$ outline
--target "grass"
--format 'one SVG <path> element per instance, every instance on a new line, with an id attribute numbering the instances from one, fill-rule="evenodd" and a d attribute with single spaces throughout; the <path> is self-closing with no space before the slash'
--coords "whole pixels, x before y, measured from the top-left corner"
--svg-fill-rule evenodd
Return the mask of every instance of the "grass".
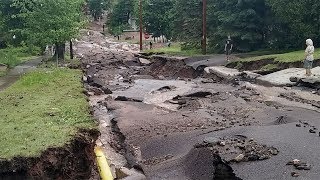
<path id="1" fill-rule="evenodd" d="M 144 51 L 147 53 L 162 53 L 170 55 L 183 56 L 192 56 L 201 55 L 201 50 L 183 50 L 181 49 L 181 45 L 178 43 L 172 43 L 171 47 L 167 47 L 167 46 L 159 48 L 156 48 L 149 50 Z"/>
<path id="2" fill-rule="evenodd" d="M 0 159 L 2 158 L 10 160 L 14 157 L 20 156 L 25 157 L 36 157 L 49 147 L 60 147 L 64 145 L 72 139 L 79 129 L 90 129 L 95 128 L 95 124 L 89 113 L 88 104 L 82 91 L 81 74 L 80 70 L 60 69 L 53 69 L 49 70 L 38 70 L 30 73 L 24 76 L 18 81 L 10 87 L 0 93 L 0 123 L 0 132 L 1 136 L 0 143 Z"/>
<path id="3" fill-rule="evenodd" d="M 305 57 L 304 52 L 304 50 L 300 50 L 302 51 L 295 51 L 287 53 L 279 54 L 275 54 L 259 56 L 252 57 L 241 59 L 241 61 L 255 61 L 265 59 L 274 59 L 275 62 L 282 62 L 286 63 L 302 61 Z M 320 49 L 316 49 L 315 52 L 314 57 L 315 55 L 315 59 L 320 59 Z"/>
<path id="4" fill-rule="evenodd" d="M 59 63 L 68 64 L 71 66 L 75 67 L 79 67 L 81 65 L 81 61 L 78 59 L 74 57 L 74 59 L 70 59 L 70 55 L 66 54 L 65 56 L 65 60 L 59 60 Z M 44 68 L 52 68 L 56 67 L 57 63 L 56 65 L 56 60 L 54 59 L 50 59 L 46 61 L 44 61 L 37 67 Z"/>

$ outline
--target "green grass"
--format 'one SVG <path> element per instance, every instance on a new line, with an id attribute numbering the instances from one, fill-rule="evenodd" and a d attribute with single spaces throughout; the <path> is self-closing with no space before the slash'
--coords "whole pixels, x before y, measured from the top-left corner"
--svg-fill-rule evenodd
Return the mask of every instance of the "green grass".
<path id="1" fill-rule="evenodd" d="M 201 50 L 183 50 L 181 49 L 181 45 L 178 43 L 174 43 L 170 46 L 172 47 L 168 47 L 156 48 L 149 50 L 144 51 L 147 53 L 162 53 L 170 55 L 183 56 L 192 56 L 201 55 Z"/>
<path id="2" fill-rule="evenodd" d="M 64 145 L 72 139 L 79 129 L 92 129 L 97 127 L 89 114 L 88 104 L 82 91 L 81 75 L 81 71 L 77 70 L 63 69 L 52 69 L 50 70 L 39 70 L 30 73 L 24 76 L 18 81 L 10 87 L 0 93 L 0 132 L 1 136 L 0 143 L 0 159 L 2 158 L 10 160 L 14 157 L 20 156 L 25 157 L 36 157 L 49 147 L 59 147 Z"/>
<path id="3" fill-rule="evenodd" d="M 251 57 L 242 59 L 241 61 L 255 61 L 265 59 L 274 59 L 275 62 L 282 62 L 287 63 L 300 61 L 304 60 L 305 56 L 304 54 L 304 50 L 300 50 L 302 51 L 295 51 L 287 53 L 279 54 L 275 54 L 259 56 Z M 314 57 L 315 55 L 315 59 L 320 59 L 320 49 L 316 49 L 315 52 Z"/>
<path id="4" fill-rule="evenodd" d="M 38 54 L 39 50 L 39 49 L 36 48 L 32 49 L 25 47 L 20 47 L 16 48 L 10 47 L 11 48 L 1 49 L 0 50 L 0 64 L 4 64 L 8 66 L 10 68 L 12 68 L 25 61 L 29 60 Z"/>

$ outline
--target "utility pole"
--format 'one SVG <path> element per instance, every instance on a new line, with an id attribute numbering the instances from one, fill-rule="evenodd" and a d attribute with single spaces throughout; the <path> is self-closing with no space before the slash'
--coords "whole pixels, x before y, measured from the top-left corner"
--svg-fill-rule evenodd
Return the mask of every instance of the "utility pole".
<path id="1" fill-rule="evenodd" d="M 140 9 L 139 7 L 140 21 L 140 51 L 144 50 L 143 49 L 143 41 L 142 43 L 143 37 L 143 28 L 142 23 L 143 25 L 142 16 L 142 0 L 139 0 L 139 5 Z"/>
<path id="2" fill-rule="evenodd" d="M 203 29 L 202 44 L 202 49 L 204 56 L 207 52 L 207 0 L 203 0 L 203 4 L 202 2 L 203 6 Z"/>

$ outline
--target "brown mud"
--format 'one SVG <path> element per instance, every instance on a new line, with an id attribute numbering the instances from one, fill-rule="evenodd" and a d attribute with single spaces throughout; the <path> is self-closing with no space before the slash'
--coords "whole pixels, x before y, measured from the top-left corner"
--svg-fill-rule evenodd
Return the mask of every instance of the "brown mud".
<path id="1" fill-rule="evenodd" d="M 81 130 L 74 138 L 71 142 L 67 144 L 63 147 L 59 147 L 49 148 L 42 153 L 40 157 L 16 157 L 10 160 L 0 160 L 0 179 L 8 180 L 13 179 L 89 179 L 92 174 L 92 170 L 94 167 L 95 156 L 93 150 L 95 145 L 95 141 L 98 137 L 100 133 L 95 130 Z"/>

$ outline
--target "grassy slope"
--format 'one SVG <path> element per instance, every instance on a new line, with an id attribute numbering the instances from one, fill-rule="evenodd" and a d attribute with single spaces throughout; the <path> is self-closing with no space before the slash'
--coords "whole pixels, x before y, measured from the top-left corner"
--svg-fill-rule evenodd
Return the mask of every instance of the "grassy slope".
<path id="1" fill-rule="evenodd" d="M 275 62 L 295 62 L 304 60 L 305 56 L 304 55 L 304 50 L 300 50 L 302 51 L 297 51 L 281 54 L 275 54 L 260 56 L 251 57 L 242 59 L 241 61 L 255 61 L 263 59 L 274 59 Z M 315 59 L 320 59 L 320 49 L 316 49 L 315 52 L 314 57 L 315 55 Z"/>
<path id="2" fill-rule="evenodd" d="M 0 158 L 10 159 L 17 156 L 27 157 L 40 155 L 40 153 L 49 147 L 63 146 L 66 143 L 76 134 L 79 128 L 95 128 L 94 121 L 90 118 L 88 106 L 85 97 L 82 93 L 82 84 L 80 80 L 81 72 L 77 70 L 61 69 L 57 70 L 40 70 L 26 75 L 13 85 L 4 91 L 0 93 L 0 132 L 1 136 L 0 143 Z"/>
<path id="3" fill-rule="evenodd" d="M 149 52 L 158 53 L 162 53 L 170 55 L 185 56 L 190 56 L 201 55 L 201 52 L 198 50 L 189 50 L 185 51 L 181 50 L 181 45 L 176 43 L 174 43 L 170 46 L 172 47 L 169 47 L 155 48 L 151 50 L 147 50 L 144 52 L 151 53 Z"/>

